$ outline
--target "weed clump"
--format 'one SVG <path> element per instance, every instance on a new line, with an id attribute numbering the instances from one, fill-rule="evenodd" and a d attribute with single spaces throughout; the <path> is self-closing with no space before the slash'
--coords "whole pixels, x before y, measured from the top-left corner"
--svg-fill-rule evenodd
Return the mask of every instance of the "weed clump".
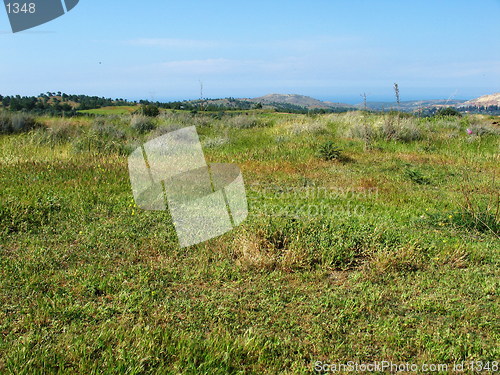
<path id="1" fill-rule="evenodd" d="M 363 118 L 346 124 L 345 135 L 352 138 L 362 139 L 367 145 L 376 140 L 389 141 L 398 141 L 408 143 L 420 140 L 424 138 L 424 134 L 418 120 L 409 114 L 393 113 L 389 113 L 380 118 Z"/>
<path id="2" fill-rule="evenodd" d="M 93 126 L 88 129 L 84 129 L 81 133 L 72 143 L 73 151 L 78 152 L 86 152 L 98 154 L 109 154 L 116 153 L 124 155 L 128 153 L 129 149 L 126 144 L 126 136 L 124 132 L 111 123 L 105 123 L 101 121 L 97 121 Z"/>
<path id="3" fill-rule="evenodd" d="M 431 184 L 431 183 L 430 179 L 422 174 L 419 170 L 409 168 L 404 171 L 405 176 L 413 182 L 420 185 L 427 185 Z"/>
<path id="4" fill-rule="evenodd" d="M 318 121 L 314 121 L 312 122 L 296 122 L 290 127 L 290 131 L 292 135 L 296 135 L 307 134 L 314 135 L 325 134 L 329 131 L 325 123 Z"/>
<path id="5" fill-rule="evenodd" d="M 63 119 L 62 119 L 45 128 L 39 128 L 34 130 L 30 132 L 30 143 L 41 146 L 42 145 L 47 145 L 52 147 L 64 144 L 70 142 L 76 138 L 81 133 L 80 128 Z"/>
<path id="6" fill-rule="evenodd" d="M 363 140 L 366 144 L 370 144 L 375 137 L 376 135 L 374 129 L 370 124 L 364 123 L 355 123 L 348 129 L 347 136 L 351 138 L 355 138 Z"/>
<path id="7" fill-rule="evenodd" d="M 40 197 L 28 203 L 22 202 L 11 197 L 7 197 L 6 201 L 0 204 L 0 226 L 5 233 L 30 232 L 37 232 L 44 226 L 54 222 L 58 220 L 63 208 L 61 200 L 58 197 L 50 196 Z"/>
<path id="8" fill-rule="evenodd" d="M 208 148 L 215 148 L 223 146 L 229 143 L 230 143 L 230 139 L 226 137 L 214 137 L 216 138 L 212 138 L 206 139 L 203 143 L 203 147 Z"/>
<path id="9" fill-rule="evenodd" d="M 274 121 L 267 119 L 263 119 L 258 117 L 254 115 L 239 115 L 233 116 L 228 118 L 225 122 L 227 126 L 240 129 L 247 129 L 259 127 L 270 127 L 274 125 Z"/>
<path id="10" fill-rule="evenodd" d="M 337 147 L 332 141 L 328 141 L 320 145 L 318 152 L 318 156 L 325 160 L 329 161 L 332 160 L 341 160 L 342 158 L 342 150 Z"/>
<path id="11" fill-rule="evenodd" d="M 390 116 L 386 116 L 379 130 L 379 138 L 381 139 L 399 141 L 408 143 L 419 140 L 423 138 L 422 133 L 419 127 L 418 127 L 414 118 L 401 118 L 399 115 L 395 116 L 388 115 Z"/>

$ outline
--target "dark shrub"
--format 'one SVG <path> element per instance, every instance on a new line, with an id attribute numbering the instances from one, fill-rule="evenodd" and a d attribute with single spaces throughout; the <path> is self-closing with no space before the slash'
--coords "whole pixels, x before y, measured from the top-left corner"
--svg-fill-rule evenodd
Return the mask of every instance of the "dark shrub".
<path id="1" fill-rule="evenodd" d="M 435 114 L 435 116 L 453 116 L 462 117 L 462 114 L 456 109 L 452 107 L 448 107 L 446 108 L 442 108 L 438 110 Z"/>
<path id="2" fill-rule="evenodd" d="M 26 132 L 32 130 L 40 125 L 34 117 L 25 113 L 15 113 L 13 114 L 5 112 L 1 112 L 0 115 L 0 133 L 13 133 Z"/>
<path id="3" fill-rule="evenodd" d="M 136 115 L 132 117 L 131 121 L 131 125 L 132 129 L 133 129 L 139 133 L 146 133 L 155 129 L 156 127 L 155 121 L 147 116 Z"/>
<path id="4" fill-rule="evenodd" d="M 5 112 L 0 112 L 0 133 L 11 133 L 12 131 L 12 120 L 10 114 L 9 114 Z"/>
<path id="5" fill-rule="evenodd" d="M 141 107 L 140 112 L 142 114 L 149 117 L 155 117 L 159 116 L 160 112 L 159 108 L 157 106 L 150 104 L 149 104 Z"/>
<path id="6" fill-rule="evenodd" d="M 17 113 L 12 116 L 12 124 L 13 132 L 26 132 L 38 126 L 38 124 L 35 118 L 34 117 L 27 114 L 21 113 Z"/>

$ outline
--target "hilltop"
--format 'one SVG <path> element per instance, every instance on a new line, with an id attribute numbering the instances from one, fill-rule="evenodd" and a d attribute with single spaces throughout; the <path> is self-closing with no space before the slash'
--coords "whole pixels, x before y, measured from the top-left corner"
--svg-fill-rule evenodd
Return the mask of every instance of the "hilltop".
<path id="1" fill-rule="evenodd" d="M 343 111 L 357 109 L 354 105 L 342 103 L 335 103 L 316 99 L 309 96 L 294 94 L 270 94 L 259 97 L 253 98 L 238 98 L 204 99 L 193 100 L 181 102 L 182 107 L 186 108 L 203 106 L 206 109 L 212 110 L 221 109 L 244 109 L 261 108 L 287 112 L 297 112 L 325 110 L 326 111 Z"/>
<path id="2" fill-rule="evenodd" d="M 292 110 L 292 111 L 325 110 L 329 111 L 348 110 L 364 109 L 364 103 L 355 104 L 337 103 L 326 101 L 322 101 L 313 97 L 296 94 L 279 94 L 276 93 L 254 98 L 241 98 L 209 99 L 188 101 L 182 102 L 188 105 L 192 105 L 197 106 L 203 103 L 206 106 L 212 106 L 224 108 L 238 108 L 243 109 L 259 107 L 281 111 Z M 366 103 L 366 109 L 377 111 L 398 110 L 409 112 L 423 111 L 426 112 L 432 112 L 444 107 L 455 107 L 459 108 L 478 107 L 480 106 L 487 107 L 495 106 L 500 104 L 500 93 L 498 94 L 486 95 L 476 99 L 467 101 L 466 99 L 445 99 L 413 100 L 403 101 L 399 103 L 386 101 L 370 101 Z"/>
<path id="3" fill-rule="evenodd" d="M 471 100 L 468 101 L 463 104 L 463 106 L 482 106 L 487 107 L 496 106 L 500 106 L 500 93 L 496 93 L 488 95 L 484 95 L 478 98 Z"/>
<path id="4" fill-rule="evenodd" d="M 269 94 L 264 96 L 251 99 L 247 99 L 247 100 L 258 103 L 267 104 L 288 104 L 298 106 L 309 109 L 316 109 L 341 108 L 355 108 L 355 106 L 349 104 L 341 103 L 336 103 L 325 101 L 323 101 L 307 96 L 295 94 Z"/>

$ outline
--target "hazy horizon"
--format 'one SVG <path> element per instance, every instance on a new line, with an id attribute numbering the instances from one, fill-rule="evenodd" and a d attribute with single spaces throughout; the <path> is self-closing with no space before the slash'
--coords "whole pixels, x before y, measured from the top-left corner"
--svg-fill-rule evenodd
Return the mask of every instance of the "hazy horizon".
<path id="1" fill-rule="evenodd" d="M 114 99 L 124 99 L 130 101 L 148 100 L 166 103 L 169 102 L 200 100 L 200 96 L 184 97 L 126 97 L 118 95 L 100 95 L 90 92 L 68 92 L 57 90 L 47 90 L 36 93 L 28 93 L 24 94 L 16 93 L 4 93 L 0 92 L 0 95 L 6 96 L 8 95 L 13 96 L 17 95 L 26 96 L 37 96 L 50 92 L 55 93 L 60 92 L 70 95 L 81 95 L 96 96 Z M 287 95 L 299 95 L 309 97 L 326 102 L 342 103 L 354 105 L 363 103 L 361 94 L 357 97 L 347 97 L 341 98 L 337 96 L 317 96 L 294 92 L 269 92 L 265 94 L 254 96 L 247 95 L 241 96 L 228 95 L 217 97 L 203 97 L 204 100 L 213 100 L 229 98 L 244 99 L 252 99 L 268 95 L 278 94 Z M 418 97 L 401 99 L 401 103 L 414 101 L 441 100 L 459 100 L 463 101 L 475 99 L 482 95 L 465 97 L 459 96 L 451 95 L 447 97 Z M 396 103 L 395 97 L 379 97 L 367 95 L 367 103 L 379 102 Z M 495 94 L 492 92 L 484 95 Z"/>

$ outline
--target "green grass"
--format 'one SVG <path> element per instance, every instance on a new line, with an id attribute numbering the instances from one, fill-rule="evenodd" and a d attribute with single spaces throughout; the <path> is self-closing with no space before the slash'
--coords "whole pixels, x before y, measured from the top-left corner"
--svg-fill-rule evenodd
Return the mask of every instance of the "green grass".
<path id="1" fill-rule="evenodd" d="M 50 128 L 0 137 L 0 372 L 13 374 L 52 373 L 84 374 L 99 373 L 171 373 L 244 374 L 311 373 L 316 360 L 334 363 L 384 361 L 419 363 L 445 363 L 499 360 L 499 286 L 498 177 L 498 136 L 489 119 L 481 117 L 429 119 L 410 118 L 405 124 L 381 115 L 355 113 L 315 116 L 275 114 L 256 114 L 218 117 L 202 114 L 168 113 L 156 120 L 158 127 L 146 135 L 131 128 L 129 118 L 112 116 L 101 121 L 40 118 Z M 216 239 L 180 250 L 168 212 L 148 212 L 138 209 L 133 202 L 127 168 L 127 149 L 178 125 L 185 126 L 196 123 L 208 161 L 238 164 L 243 171 L 249 200 L 249 217 L 240 227 Z M 343 160 L 325 160 L 317 152 L 326 143 L 342 149 Z M 351 129 L 361 122 L 374 127 L 374 136 L 367 140 Z M 472 124 L 490 130 L 481 136 L 468 136 L 464 130 Z M 407 125 L 413 133 L 418 126 L 418 137 L 408 136 Z"/>
<path id="2" fill-rule="evenodd" d="M 86 114 L 103 115 L 124 115 L 129 114 L 133 112 L 139 108 L 138 106 L 111 106 L 107 107 L 103 107 L 97 109 L 83 110 L 78 111 L 78 112 Z"/>

